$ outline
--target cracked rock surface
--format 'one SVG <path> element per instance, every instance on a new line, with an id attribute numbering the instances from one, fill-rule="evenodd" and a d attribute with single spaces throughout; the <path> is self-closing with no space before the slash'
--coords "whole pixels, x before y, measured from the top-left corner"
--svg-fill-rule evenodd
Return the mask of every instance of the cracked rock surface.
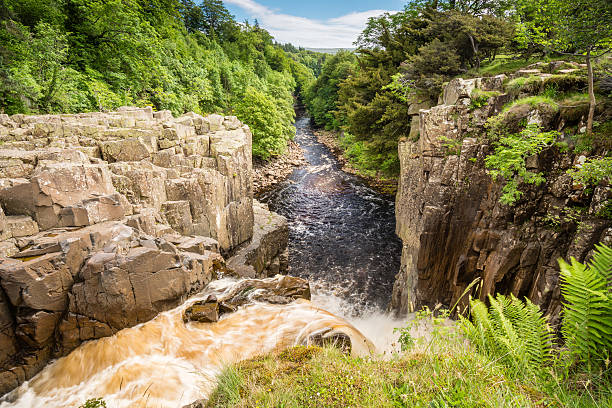
<path id="1" fill-rule="evenodd" d="M 50 359 L 65 355 L 83 342 L 111 335 L 122 329 L 148 321 L 161 312 L 175 307 L 219 277 L 235 273 L 226 266 L 225 259 L 241 248 L 249 248 L 257 256 L 240 258 L 254 269 L 278 264 L 287 244 L 282 238 L 286 227 L 277 215 L 275 228 L 279 239 L 269 242 L 253 236 L 254 222 L 252 176 L 252 138 L 250 130 L 235 117 L 189 113 L 175 119 L 169 111 L 153 112 L 151 108 L 124 107 L 114 112 L 99 112 L 70 115 L 0 115 L 0 304 L 0 394 L 6 393 L 37 373 Z M 274 216 L 256 203 L 259 220 Z M 236 262 L 236 269 L 248 268 Z"/>

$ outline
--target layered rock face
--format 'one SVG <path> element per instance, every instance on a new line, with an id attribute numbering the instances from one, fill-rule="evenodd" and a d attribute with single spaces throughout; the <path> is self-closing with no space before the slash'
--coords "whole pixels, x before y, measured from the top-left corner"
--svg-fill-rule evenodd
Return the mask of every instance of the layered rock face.
<path id="1" fill-rule="evenodd" d="M 396 201 L 397 233 L 403 241 L 402 266 L 396 278 L 391 307 L 399 314 L 403 315 L 423 305 L 433 306 L 439 303 L 450 306 L 454 305 L 471 282 L 480 277 L 480 286 L 472 289 L 471 295 L 483 298 L 495 292 L 528 297 L 557 322 L 560 309 L 559 272 L 558 259 L 574 257 L 581 261 L 586 259 L 596 242 L 612 242 L 612 222 L 601 214 L 612 196 L 608 187 L 598 186 L 590 191 L 583 186 L 576 186 L 566 171 L 585 158 L 556 145 L 547 148 L 540 155 L 526 158 L 527 169 L 545 174 L 546 182 L 538 187 L 521 185 L 524 196 L 513 206 L 500 204 L 502 183 L 493 181 L 485 169 L 484 158 L 493 151 L 485 126 L 487 119 L 500 113 L 502 106 L 512 100 L 512 96 L 504 92 L 504 75 L 496 77 L 466 80 L 456 79 L 449 83 L 439 106 L 420 110 L 418 123 L 420 127 L 415 139 L 400 141 L 401 179 Z M 558 112 L 542 106 L 525 104 L 514 106 L 505 112 L 503 118 L 509 130 L 514 131 L 513 126 L 536 123 L 544 130 L 561 129 L 570 122 L 580 120 L 581 115 L 564 115 L 564 106 Z M 478 107 L 471 102 L 475 89 L 491 93 L 485 106 Z M 460 305 L 465 308 L 468 296 L 464 296 Z M 542 73 L 542 82 L 551 75 Z"/>
<path id="2" fill-rule="evenodd" d="M 168 111 L 154 112 L 150 109 L 122 108 L 116 112 L 42 116 L 0 115 L 0 317 L 0 393 L 5 393 L 36 373 L 52 358 L 66 354 L 84 341 L 100 338 L 151 319 L 160 312 L 174 307 L 221 275 L 233 272 L 225 266 L 225 258 L 237 252 L 234 262 L 237 272 L 254 267 L 253 277 L 265 275 L 271 266 L 274 273 L 283 272 L 280 260 L 286 249 L 286 222 L 257 203 L 258 222 L 255 226 L 252 186 L 251 135 L 249 128 L 235 118 L 212 115 L 205 117 L 192 113 L 175 118 Z M 275 234 L 276 241 L 253 239 L 253 229 Z M 242 256 L 239 249 L 247 247 L 258 256 Z M 272 228 L 267 221 L 277 220 Z"/>

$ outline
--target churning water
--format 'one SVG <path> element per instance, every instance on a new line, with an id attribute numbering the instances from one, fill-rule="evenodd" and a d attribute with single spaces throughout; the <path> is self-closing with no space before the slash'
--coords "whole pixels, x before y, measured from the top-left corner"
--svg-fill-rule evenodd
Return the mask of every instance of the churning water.
<path id="1" fill-rule="evenodd" d="M 263 195 L 260 199 L 268 204 L 270 209 L 288 218 L 290 234 L 289 246 L 291 275 L 309 279 L 319 300 L 329 303 L 324 297 L 331 295 L 340 298 L 344 316 L 353 317 L 385 310 L 390 301 L 394 277 L 399 270 L 402 243 L 395 235 L 394 200 L 377 193 L 366 185 L 357 177 L 342 171 L 340 165 L 331 152 L 317 140 L 307 116 L 300 112 L 296 122 L 297 134 L 295 139 L 304 150 L 308 165 L 295 170 L 289 178 L 274 190 Z"/>

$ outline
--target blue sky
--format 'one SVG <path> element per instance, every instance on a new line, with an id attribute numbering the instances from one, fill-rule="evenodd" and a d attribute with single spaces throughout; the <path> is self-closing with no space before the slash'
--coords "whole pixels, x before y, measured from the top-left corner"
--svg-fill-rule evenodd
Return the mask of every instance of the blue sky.
<path id="1" fill-rule="evenodd" d="M 251 22 L 257 19 L 262 27 L 266 29 L 280 42 L 285 43 L 289 42 L 299 46 L 321 48 L 350 47 L 364 27 L 369 17 L 379 15 L 387 11 L 393 12 L 402 9 L 407 0 L 381 0 L 377 1 L 355 0 L 350 1 L 340 0 L 307 0 L 291 1 L 269 0 L 224 0 L 225 5 L 240 22 L 248 18 Z"/>

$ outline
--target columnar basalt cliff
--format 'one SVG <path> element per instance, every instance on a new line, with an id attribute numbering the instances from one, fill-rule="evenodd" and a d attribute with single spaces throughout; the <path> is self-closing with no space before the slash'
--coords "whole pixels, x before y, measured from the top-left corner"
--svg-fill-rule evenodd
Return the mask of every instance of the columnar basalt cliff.
<path id="1" fill-rule="evenodd" d="M 5 393 L 38 372 L 51 358 L 64 355 L 85 341 L 108 336 L 120 330 L 149 320 L 161 312 L 176 306 L 222 274 L 233 273 L 259 277 L 286 271 L 287 224 L 285 220 L 256 202 L 255 218 L 252 188 L 251 131 L 235 117 L 214 115 L 205 117 L 192 113 L 175 118 L 168 111 L 154 112 L 149 108 L 122 108 L 116 112 L 42 116 L 0 115 L 0 282 L 0 393 Z M 235 270 L 228 268 L 224 258 L 232 257 L 228 262 Z"/>
<path id="2" fill-rule="evenodd" d="M 419 131 L 412 140 L 400 140 L 401 179 L 396 201 L 397 233 L 403 241 L 402 266 L 396 278 L 391 307 L 401 316 L 423 305 L 454 305 L 470 283 L 481 277 L 481 287 L 472 289 L 471 295 L 483 298 L 495 292 L 527 297 L 537 304 L 557 322 L 560 309 L 559 271 L 557 259 L 574 257 L 581 261 L 588 257 L 595 243 L 612 241 L 612 223 L 608 216 L 602 215 L 612 196 L 609 187 L 602 185 L 589 189 L 574 183 L 566 171 L 586 158 L 573 152 L 570 139 L 565 131 L 569 125 L 578 130 L 588 110 L 588 102 L 552 109 L 545 104 L 515 104 L 502 112 L 502 107 L 518 95 L 506 94 L 505 75 L 491 78 L 454 79 L 446 87 L 440 105 L 419 111 Z M 492 141 L 487 135 L 486 120 L 496 115 L 508 132 L 516 132 L 528 124 L 537 124 L 544 130 L 559 130 L 571 146 L 554 144 L 538 155 L 526 158 L 526 167 L 535 172 L 543 172 L 547 181 L 540 186 L 520 185 L 524 195 L 513 207 L 500 202 L 502 182 L 493 180 L 485 168 L 484 158 L 493 152 Z M 515 76 L 539 77 L 541 90 L 549 80 L 558 80 L 560 75 L 552 76 L 556 66 L 541 64 L 534 69 L 518 72 Z M 485 106 L 473 103 L 473 96 L 490 95 Z M 600 105 L 597 112 L 606 114 Z M 465 306 L 467 295 L 460 305 Z"/>

